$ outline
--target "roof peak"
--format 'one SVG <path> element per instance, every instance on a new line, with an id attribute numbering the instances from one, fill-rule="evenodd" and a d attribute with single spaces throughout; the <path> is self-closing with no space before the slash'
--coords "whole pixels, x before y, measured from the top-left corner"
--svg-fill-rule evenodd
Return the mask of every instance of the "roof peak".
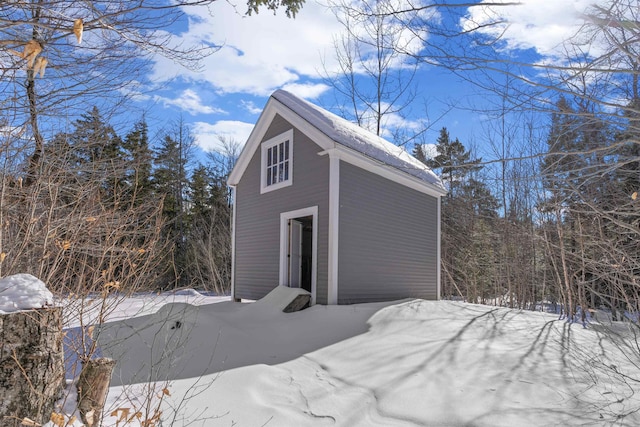
<path id="1" fill-rule="evenodd" d="M 336 143 L 360 153 L 430 184 L 444 192 L 446 191 L 441 181 L 431 169 L 414 157 L 403 148 L 388 141 L 372 132 L 329 111 L 280 88 L 270 96 L 297 114 Z"/>

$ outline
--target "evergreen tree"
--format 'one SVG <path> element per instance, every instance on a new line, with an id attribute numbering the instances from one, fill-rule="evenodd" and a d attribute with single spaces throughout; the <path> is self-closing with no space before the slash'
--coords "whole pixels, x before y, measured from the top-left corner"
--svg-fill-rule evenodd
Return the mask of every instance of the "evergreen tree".
<path id="1" fill-rule="evenodd" d="M 200 164 L 193 171 L 189 185 L 190 213 L 193 218 L 205 218 L 210 213 L 212 200 L 211 193 L 212 180 L 210 172 L 208 168 Z"/>
<path id="2" fill-rule="evenodd" d="M 184 203 L 183 192 L 183 188 L 187 180 L 183 165 L 184 165 L 183 154 L 179 147 L 179 143 L 170 136 L 166 135 L 156 152 L 154 161 L 155 167 L 153 174 L 153 184 L 157 195 L 163 198 L 163 213 L 167 219 L 175 225 L 177 219 L 182 213 Z"/>
<path id="3" fill-rule="evenodd" d="M 128 187 L 128 196 L 132 206 L 138 206 L 152 196 L 153 183 L 152 182 L 152 169 L 153 153 L 149 146 L 147 122 L 143 119 L 134 125 L 133 129 L 128 133 L 123 144 L 123 147 L 126 153 L 127 163 L 126 180 Z"/>
<path id="4" fill-rule="evenodd" d="M 190 203 L 189 238 L 187 244 L 187 250 L 189 263 L 188 267 L 190 274 L 198 281 L 198 285 L 221 294 L 228 292 L 230 288 L 231 256 L 230 246 L 231 240 L 231 209 L 227 195 L 226 176 L 213 168 L 200 165 L 193 170 L 189 186 L 189 195 Z"/>
<path id="5" fill-rule="evenodd" d="M 116 203 L 124 190 L 125 178 L 125 167 L 122 161 L 124 154 L 122 141 L 111 125 L 107 123 L 96 106 L 90 111 L 74 122 L 74 131 L 67 136 L 69 145 L 72 149 L 75 172 L 82 181 L 89 181 L 101 183 L 105 200 L 109 200 L 112 204 Z"/>
<path id="6" fill-rule="evenodd" d="M 498 202 L 489 189 L 478 177 L 480 159 L 474 159 L 471 154 L 458 139 L 452 141 L 446 128 L 442 128 L 436 143 L 437 155 L 432 159 L 420 159 L 432 169 L 439 170 L 449 189 L 448 196 L 442 201 L 442 258 L 444 294 L 450 296 L 456 294 L 471 301 L 477 302 L 485 299 L 492 285 L 492 263 L 495 251 L 493 247 L 492 228 L 497 215 Z M 421 146 L 416 146 L 414 153 L 419 156 L 424 153 Z"/>
<path id="7" fill-rule="evenodd" d="M 454 197 L 458 189 L 466 177 L 472 172 L 480 170 L 478 165 L 482 159 L 471 159 L 471 154 L 470 150 L 465 150 L 464 146 L 457 138 L 452 142 L 447 128 L 443 127 L 436 142 L 437 155 L 432 159 L 426 161 L 427 166 L 435 170 L 440 170 L 440 173 L 449 188 L 449 197 Z"/>
<path id="8" fill-rule="evenodd" d="M 551 116 L 551 125 L 547 141 L 548 153 L 542 163 L 543 183 L 547 196 L 541 205 L 542 211 L 548 213 L 551 226 L 547 230 L 548 260 L 557 283 L 561 284 L 562 299 L 568 316 L 574 316 L 578 306 L 586 307 L 588 298 L 595 304 L 595 294 L 611 294 L 607 288 L 615 287 L 608 273 L 604 274 L 599 264 L 610 257 L 610 248 L 603 246 L 600 238 L 612 230 L 610 223 L 611 215 L 601 215 L 616 209 L 613 194 L 616 190 L 610 173 L 606 172 L 614 161 L 611 152 L 611 140 L 609 128 L 593 109 L 584 101 L 575 108 L 565 97 L 560 97 Z M 612 233 L 612 240 L 618 240 Z"/>
<path id="9" fill-rule="evenodd" d="M 163 202 L 162 212 L 165 222 L 163 233 L 170 245 L 168 250 L 173 261 L 169 267 L 167 285 L 188 286 L 190 281 L 189 272 L 186 268 L 187 264 L 186 245 L 189 226 L 187 195 L 188 190 L 187 165 L 190 160 L 190 149 L 193 143 L 193 138 L 188 128 L 180 121 L 171 134 L 166 134 L 155 153 L 153 175 L 152 180 L 156 196 Z"/>
<path id="10" fill-rule="evenodd" d="M 427 158 L 424 149 L 423 145 L 421 144 L 416 143 L 412 152 L 413 157 L 415 157 L 415 158 L 423 163 L 427 164 L 428 159 Z"/>

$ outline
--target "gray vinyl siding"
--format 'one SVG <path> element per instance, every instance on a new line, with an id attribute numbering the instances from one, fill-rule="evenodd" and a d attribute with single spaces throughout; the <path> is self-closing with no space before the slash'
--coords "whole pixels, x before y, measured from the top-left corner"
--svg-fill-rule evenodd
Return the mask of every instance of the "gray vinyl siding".
<path id="1" fill-rule="evenodd" d="M 341 161 L 340 166 L 340 188 L 338 294 L 338 303 L 344 304 L 390 300 L 413 297 L 432 299 L 437 299 L 437 199 Z"/>
<path id="2" fill-rule="evenodd" d="M 318 206 L 318 246 L 316 302 L 326 304 L 327 296 L 328 210 L 329 164 L 328 156 L 317 155 L 322 149 L 299 130 L 294 128 L 293 144 L 293 185 L 260 195 L 261 151 L 259 146 L 255 153 L 236 188 L 235 293 L 236 298 L 260 299 L 279 284 L 280 226 L 280 213 L 314 206 Z M 277 114 L 264 136 L 263 142 L 293 128 L 290 124 Z"/>

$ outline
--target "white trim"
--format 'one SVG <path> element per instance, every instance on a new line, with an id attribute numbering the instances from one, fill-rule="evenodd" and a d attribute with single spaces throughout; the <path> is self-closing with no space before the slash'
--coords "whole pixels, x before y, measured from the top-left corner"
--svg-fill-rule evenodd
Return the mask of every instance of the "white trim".
<path id="1" fill-rule="evenodd" d="M 339 231 L 339 195 L 340 173 L 340 158 L 329 152 L 329 158 L 330 162 L 329 169 L 329 214 L 328 225 L 329 229 L 328 234 L 328 273 L 327 296 L 327 304 L 338 304 L 338 291 Z"/>
<path id="2" fill-rule="evenodd" d="M 274 98 L 270 97 L 265 107 L 247 141 L 227 181 L 230 186 L 237 185 L 249 164 L 276 115 L 279 115 L 299 131 L 303 133 L 324 150 L 334 147 L 336 143 L 296 113 Z"/>
<path id="3" fill-rule="evenodd" d="M 383 163 L 344 146 L 337 146 L 337 147 L 317 153 L 320 155 L 328 154 L 338 158 L 358 167 L 402 185 L 431 196 L 436 197 L 440 197 L 446 194 L 446 190 L 440 188 L 403 172 Z"/>
<path id="4" fill-rule="evenodd" d="M 299 131 L 303 133 L 324 150 L 321 154 L 326 154 L 330 151 L 338 151 L 341 159 L 371 172 L 418 191 L 436 197 L 446 195 L 446 190 L 439 186 L 431 184 L 367 156 L 362 153 L 338 144 L 321 131 L 281 102 L 272 97 L 270 97 L 247 141 L 228 179 L 228 184 L 232 186 L 238 184 L 275 116 L 279 115 Z"/>
<path id="5" fill-rule="evenodd" d="M 441 293 L 441 197 L 438 197 L 437 200 L 437 272 L 436 276 L 437 284 L 437 292 L 436 299 L 440 300 L 442 296 Z"/>
<path id="6" fill-rule="evenodd" d="M 266 141 L 261 144 L 260 175 L 260 192 L 261 194 L 289 186 L 293 185 L 293 150 L 294 143 L 293 138 L 293 128 Z M 269 185 L 267 183 L 267 164 L 268 158 L 267 153 L 269 149 L 286 142 L 287 140 L 289 143 L 287 156 L 288 170 L 288 179 Z"/>
<path id="7" fill-rule="evenodd" d="M 316 301 L 317 271 L 318 237 L 318 206 L 314 206 L 292 211 L 280 213 L 280 233 L 279 286 L 287 286 L 288 264 L 287 260 L 288 244 L 288 220 L 308 216 L 312 216 L 313 220 L 312 241 L 312 265 L 311 302 L 312 306 Z"/>
<path id="8" fill-rule="evenodd" d="M 231 296 L 233 300 L 235 297 L 235 278 L 236 258 L 236 254 L 235 250 L 236 244 L 236 187 L 232 185 L 232 210 L 231 249 L 232 264 L 231 275 Z"/>

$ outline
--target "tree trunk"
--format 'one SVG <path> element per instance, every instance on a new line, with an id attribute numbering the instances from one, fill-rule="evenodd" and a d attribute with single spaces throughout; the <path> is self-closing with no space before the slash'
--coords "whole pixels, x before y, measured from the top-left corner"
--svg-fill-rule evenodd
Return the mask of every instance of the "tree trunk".
<path id="1" fill-rule="evenodd" d="M 98 427 L 101 425 L 102 413 L 107 395 L 112 373 L 116 363 L 114 360 L 106 358 L 98 358 L 83 362 L 83 367 L 79 377 L 77 385 L 78 397 L 78 408 L 83 422 L 89 427 Z"/>
<path id="2" fill-rule="evenodd" d="M 41 424 L 48 422 L 64 383 L 64 362 L 62 340 L 62 307 L 50 308 L 16 312 L 0 315 L 0 425 L 7 427 L 20 426 L 22 419 L 26 417 Z"/>

